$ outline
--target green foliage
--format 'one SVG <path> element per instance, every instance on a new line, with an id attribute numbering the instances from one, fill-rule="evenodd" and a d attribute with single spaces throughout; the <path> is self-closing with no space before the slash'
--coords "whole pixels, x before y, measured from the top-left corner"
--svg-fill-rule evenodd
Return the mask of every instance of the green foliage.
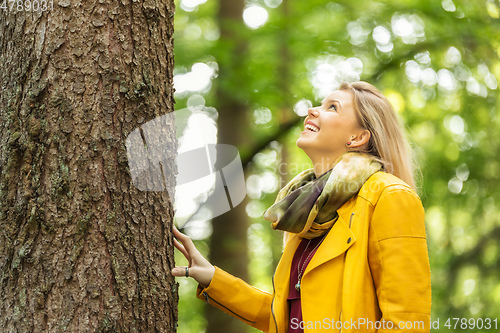
<path id="1" fill-rule="evenodd" d="M 254 224 L 250 231 L 252 283 L 268 288 L 275 263 L 263 264 L 262 258 L 279 257 L 280 240 L 259 215 L 272 204 L 277 190 L 283 183 L 308 166 L 308 158 L 294 145 L 302 123 L 292 110 L 300 99 L 308 99 L 315 105 L 323 98 L 312 81 L 319 64 L 357 58 L 363 63 L 360 78 L 373 84 L 388 96 L 407 128 L 408 133 L 417 150 L 417 157 L 421 170 L 420 194 L 425 208 L 433 289 L 433 318 L 441 318 L 440 331 L 449 331 L 442 323 L 449 317 L 476 318 L 496 318 L 500 309 L 500 284 L 496 276 L 500 263 L 500 250 L 496 240 L 500 235 L 499 207 L 500 161 L 498 157 L 500 150 L 500 101 L 497 96 L 500 77 L 500 2 L 492 0 L 431 0 L 329 1 L 323 0 L 301 1 L 286 1 L 276 8 L 265 7 L 268 1 L 253 0 L 248 3 L 261 5 L 269 12 L 269 18 L 265 25 L 255 30 L 244 28 L 236 33 L 248 40 L 248 49 L 241 62 L 241 85 L 231 85 L 224 77 L 213 79 L 212 84 L 226 85 L 249 105 L 254 120 L 250 125 L 251 135 L 244 147 L 239 147 L 243 158 L 251 161 L 247 166 L 247 177 L 254 185 L 247 208 Z M 219 32 L 216 21 L 217 1 L 210 1 L 187 13 L 177 3 L 176 24 L 176 73 L 185 73 L 196 62 L 223 63 L 225 54 L 231 47 L 217 38 Z M 186 308 L 200 309 L 191 293 L 189 301 L 181 294 L 179 332 L 198 332 L 203 329 L 203 321 L 186 318 Z M 216 105 L 216 97 L 208 87 L 203 93 L 207 106 Z M 255 155 L 253 147 L 272 138 L 279 139 Z M 185 107 L 187 99 L 193 92 L 177 97 L 177 109 Z M 297 122 L 285 134 L 276 135 L 281 126 L 290 122 Z M 261 187 L 264 179 L 268 182 L 273 179 L 275 186 Z"/>

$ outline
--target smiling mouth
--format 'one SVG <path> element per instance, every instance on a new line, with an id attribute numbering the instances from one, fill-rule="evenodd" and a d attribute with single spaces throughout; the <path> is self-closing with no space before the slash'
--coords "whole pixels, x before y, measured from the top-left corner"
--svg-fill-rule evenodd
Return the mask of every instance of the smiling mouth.
<path id="1" fill-rule="evenodd" d="M 311 124 L 306 124 L 305 127 L 305 129 L 313 132 L 318 132 L 319 130 L 319 128 L 318 127 Z"/>

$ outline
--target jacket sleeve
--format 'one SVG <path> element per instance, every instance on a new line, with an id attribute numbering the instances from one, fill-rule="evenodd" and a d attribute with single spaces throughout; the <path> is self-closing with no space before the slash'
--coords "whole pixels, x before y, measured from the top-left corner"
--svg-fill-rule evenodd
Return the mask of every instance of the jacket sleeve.
<path id="1" fill-rule="evenodd" d="M 368 258 L 376 289 L 379 306 L 382 316 L 379 333 L 392 332 L 430 332 L 431 291 L 430 272 L 425 229 L 424 212 L 420 199 L 411 189 L 404 186 L 397 185 L 386 188 L 375 205 L 370 226 L 369 249 Z"/>
<path id="2" fill-rule="evenodd" d="M 219 268 L 215 267 L 216 268 L 214 276 L 208 287 L 204 288 L 198 286 L 197 293 L 197 297 L 247 324 L 264 332 L 268 332 L 271 310 L 272 295 L 257 288 L 251 286 L 242 280 L 233 276 Z"/>

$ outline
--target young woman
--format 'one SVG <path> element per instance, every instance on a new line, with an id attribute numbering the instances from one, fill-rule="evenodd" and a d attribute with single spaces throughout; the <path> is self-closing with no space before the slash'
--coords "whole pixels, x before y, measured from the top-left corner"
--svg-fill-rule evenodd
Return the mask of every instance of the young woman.
<path id="1" fill-rule="evenodd" d="M 265 212 L 264 218 L 271 221 L 273 229 L 285 230 L 285 244 L 283 253 L 273 278 L 273 294 L 267 293 L 253 287 L 210 264 L 197 250 L 190 239 L 174 228 L 175 245 L 189 261 L 189 267 L 176 267 L 172 270 L 173 276 L 190 276 L 199 283 L 197 296 L 212 305 L 264 332 L 429 332 L 431 300 L 430 272 L 427 249 L 423 207 L 416 193 L 411 160 L 407 142 L 395 113 L 387 99 L 373 86 L 363 81 L 344 85 L 323 100 L 320 106 L 309 109 L 297 144 L 311 159 L 314 168 L 300 173 L 280 191 L 274 205 Z"/>

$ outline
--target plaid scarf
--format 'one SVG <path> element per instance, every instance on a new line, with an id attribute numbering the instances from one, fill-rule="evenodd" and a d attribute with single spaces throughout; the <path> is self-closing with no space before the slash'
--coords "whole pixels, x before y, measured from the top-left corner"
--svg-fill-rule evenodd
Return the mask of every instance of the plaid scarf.
<path id="1" fill-rule="evenodd" d="M 264 214 L 265 219 L 272 222 L 272 228 L 298 234 L 304 238 L 311 239 L 323 235 L 331 228 L 338 218 L 337 210 L 356 194 L 369 177 L 382 169 L 382 165 L 371 154 L 352 152 L 348 152 L 341 155 L 332 169 L 317 178 L 313 169 L 305 170 L 292 179 L 279 193 L 275 202 Z"/>

